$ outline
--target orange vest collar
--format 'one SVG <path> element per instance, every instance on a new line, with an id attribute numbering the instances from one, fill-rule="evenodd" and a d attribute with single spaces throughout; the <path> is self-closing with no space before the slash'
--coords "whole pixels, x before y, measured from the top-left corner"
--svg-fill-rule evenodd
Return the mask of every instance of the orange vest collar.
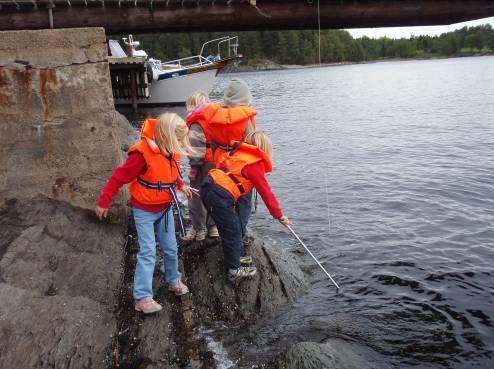
<path id="1" fill-rule="evenodd" d="M 141 139 L 144 139 L 147 143 L 153 152 L 158 153 L 160 153 L 160 150 L 154 139 L 154 132 L 156 125 L 157 120 L 153 118 L 149 118 L 144 121 L 144 122 L 141 129 Z"/>
<path id="2" fill-rule="evenodd" d="M 257 114 L 256 110 L 249 106 L 242 105 L 233 107 L 224 107 L 217 103 L 212 103 L 207 106 L 202 112 L 206 120 L 212 124 L 233 124 L 250 119 Z"/>
<path id="3" fill-rule="evenodd" d="M 242 142 L 241 141 L 237 147 L 237 148 L 245 152 L 256 156 L 262 159 L 264 165 L 265 173 L 268 173 L 272 171 L 272 161 L 270 157 L 262 150 L 258 147 L 254 145 L 249 144 Z M 231 146 L 233 147 L 234 145 L 238 143 L 239 142 L 232 141 L 230 145 Z"/>

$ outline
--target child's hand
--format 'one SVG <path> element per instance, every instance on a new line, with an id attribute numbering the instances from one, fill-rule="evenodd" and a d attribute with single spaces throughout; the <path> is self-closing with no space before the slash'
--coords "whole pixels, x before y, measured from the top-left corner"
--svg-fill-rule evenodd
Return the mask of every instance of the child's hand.
<path id="1" fill-rule="evenodd" d="M 104 208 L 97 206 L 95 210 L 95 212 L 97 216 L 100 220 L 107 217 L 109 209 L 105 208 Z"/>
<path id="2" fill-rule="evenodd" d="M 278 219 L 281 224 L 282 224 L 286 226 L 286 225 L 290 225 L 291 223 L 287 216 L 283 216 L 279 218 Z"/>
<path id="3" fill-rule="evenodd" d="M 189 185 L 184 184 L 179 190 L 183 192 L 189 200 L 190 199 L 191 199 L 193 195 Z"/>

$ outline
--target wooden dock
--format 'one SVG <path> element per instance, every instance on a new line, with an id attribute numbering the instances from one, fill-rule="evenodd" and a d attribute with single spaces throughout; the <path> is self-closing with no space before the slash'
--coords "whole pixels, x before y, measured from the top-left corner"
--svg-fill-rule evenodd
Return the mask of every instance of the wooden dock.
<path id="1" fill-rule="evenodd" d="M 137 111 L 137 98 L 146 98 L 150 96 L 149 91 L 149 86 L 150 82 L 144 59 L 139 57 L 129 57 L 121 58 L 109 57 L 108 60 L 110 68 L 111 81 L 114 98 L 130 98 L 132 102 L 132 107 L 134 111 Z"/>

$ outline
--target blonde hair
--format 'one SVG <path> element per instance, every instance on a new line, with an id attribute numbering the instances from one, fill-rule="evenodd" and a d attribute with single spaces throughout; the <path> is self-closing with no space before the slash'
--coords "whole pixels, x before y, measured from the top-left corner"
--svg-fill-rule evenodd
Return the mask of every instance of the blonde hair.
<path id="1" fill-rule="evenodd" d="M 272 154 L 272 142 L 271 140 L 264 132 L 260 131 L 255 131 L 247 135 L 244 141 L 249 144 L 255 145 L 256 146 L 263 151 L 271 158 Z"/>
<path id="2" fill-rule="evenodd" d="M 210 101 L 208 94 L 203 91 L 197 91 L 187 98 L 186 103 L 186 109 L 188 112 L 192 111 L 199 106 L 206 103 L 209 103 Z"/>
<path id="3" fill-rule="evenodd" d="M 174 113 L 168 112 L 158 116 L 154 132 L 155 141 L 163 154 L 170 154 L 183 151 L 183 149 L 189 149 L 190 145 L 187 138 L 187 134 L 188 130 L 186 124 L 183 119 Z"/>

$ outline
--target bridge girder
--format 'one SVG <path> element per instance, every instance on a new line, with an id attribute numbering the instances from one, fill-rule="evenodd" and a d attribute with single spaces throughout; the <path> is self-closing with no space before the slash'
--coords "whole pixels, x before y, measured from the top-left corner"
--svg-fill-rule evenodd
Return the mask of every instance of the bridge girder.
<path id="1" fill-rule="evenodd" d="M 104 27 L 108 34 L 134 32 L 142 33 L 151 32 L 222 31 L 304 29 L 316 29 L 319 22 L 322 29 L 407 26 L 441 25 L 494 16 L 494 0 L 319 0 L 319 7 L 317 0 L 144 0 L 24 0 L 9 1 L 0 0 L 0 30 L 19 30 L 53 28 Z"/>

